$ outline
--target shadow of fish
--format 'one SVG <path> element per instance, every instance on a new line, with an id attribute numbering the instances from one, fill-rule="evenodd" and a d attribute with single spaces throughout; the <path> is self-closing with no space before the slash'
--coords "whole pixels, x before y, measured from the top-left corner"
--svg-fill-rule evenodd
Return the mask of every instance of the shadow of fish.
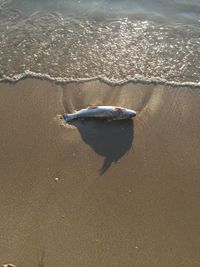
<path id="1" fill-rule="evenodd" d="M 117 162 L 128 152 L 131 147 L 133 143 L 134 133 L 134 124 L 132 120 L 126 120 L 120 121 L 116 120 L 106 124 L 105 120 L 100 120 L 102 119 L 97 120 L 90 118 L 83 121 L 75 120 L 68 123 L 76 127 L 79 131 L 83 141 L 88 145 L 98 154 L 104 158 L 103 164 L 99 172 L 102 176 L 111 166 L 113 162 Z"/>

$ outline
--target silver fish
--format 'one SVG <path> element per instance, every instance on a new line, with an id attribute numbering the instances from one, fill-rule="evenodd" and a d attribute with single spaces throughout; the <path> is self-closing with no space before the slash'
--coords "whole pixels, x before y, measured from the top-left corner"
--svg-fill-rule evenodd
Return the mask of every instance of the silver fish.
<path id="1" fill-rule="evenodd" d="M 103 118 L 111 120 L 117 120 L 128 119 L 133 117 L 136 116 L 136 111 L 130 109 L 122 108 L 124 107 L 106 106 L 97 106 L 93 105 L 83 109 L 82 109 L 72 114 L 65 114 L 64 113 L 63 118 L 68 122 L 75 119 L 82 118 Z"/>

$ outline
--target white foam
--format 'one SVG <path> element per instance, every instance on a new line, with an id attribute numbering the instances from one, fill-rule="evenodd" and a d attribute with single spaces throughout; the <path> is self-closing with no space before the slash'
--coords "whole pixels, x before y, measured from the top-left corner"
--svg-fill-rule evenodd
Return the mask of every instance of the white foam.
<path id="1" fill-rule="evenodd" d="M 124 85 L 128 83 L 139 83 L 146 84 L 165 85 L 175 87 L 183 87 L 200 88 L 200 82 L 192 82 L 188 81 L 184 82 L 171 81 L 164 79 L 163 79 L 156 77 L 147 78 L 140 75 L 135 75 L 134 77 L 130 77 L 126 79 L 121 80 L 113 79 L 112 80 L 107 78 L 108 77 L 100 76 L 93 77 L 76 79 L 72 78 L 54 77 L 53 77 L 48 74 L 44 73 L 40 73 L 29 71 L 31 70 L 27 70 L 22 73 L 15 75 L 11 76 L 7 76 L 3 75 L 3 76 L 0 80 L 0 82 L 9 82 L 14 83 L 24 79 L 29 78 L 43 79 L 56 82 L 57 83 L 70 83 L 74 82 L 79 83 L 94 81 L 101 81 L 107 84 L 115 86 L 118 85 Z"/>

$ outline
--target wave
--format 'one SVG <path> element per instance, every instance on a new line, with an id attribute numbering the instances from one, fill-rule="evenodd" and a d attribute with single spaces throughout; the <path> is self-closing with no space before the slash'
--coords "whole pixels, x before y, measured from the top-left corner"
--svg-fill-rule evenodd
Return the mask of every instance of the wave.
<path id="1" fill-rule="evenodd" d="M 147 77 L 158 77 L 162 79 L 171 80 L 179 82 L 199 82 L 199 62 L 200 58 L 199 47 L 200 43 L 199 38 L 200 31 L 198 25 L 168 24 L 163 24 L 124 18 L 113 21 L 109 21 L 105 20 L 101 21 L 76 19 L 62 19 L 57 16 L 50 13 L 41 13 L 40 12 L 31 15 L 28 19 L 22 19 L 18 21 L 18 13 L 13 16 L 13 20 L 9 25 L 6 18 L 6 25 L 0 24 L 1 35 L 0 38 L 0 77 L 5 76 L 15 75 L 28 69 L 38 73 L 47 73 L 51 76 L 56 77 L 73 77 L 73 79 L 85 77 L 94 77 L 105 76 L 109 79 L 125 80 L 128 77 L 133 77 L 137 74 Z"/>
<path id="2" fill-rule="evenodd" d="M 138 83 L 147 84 L 164 85 L 174 87 L 185 87 L 196 88 L 200 88 L 200 82 L 181 82 L 171 81 L 164 79 L 163 79 L 156 77 L 149 78 L 141 76 L 142 75 L 135 75 L 135 77 L 133 77 L 126 79 L 121 80 L 113 79 L 114 80 L 108 79 L 109 78 L 103 76 L 99 76 L 87 78 L 80 78 L 76 79 L 72 78 L 54 77 L 48 74 L 44 73 L 38 73 L 27 70 L 22 73 L 16 75 L 10 76 L 6 76 L 4 75 L 1 79 L 0 77 L 0 82 L 8 82 L 15 83 L 21 80 L 29 78 L 39 79 L 52 81 L 58 83 L 79 83 L 95 81 L 100 81 L 110 85 L 116 86 L 123 85 L 130 83 Z"/>
<path id="3" fill-rule="evenodd" d="M 97 15 L 92 18 L 80 17 L 69 17 L 57 12 L 50 12 L 49 10 L 32 12 L 28 15 L 19 9 L 15 9 L 13 0 L 11 6 L 4 5 L 10 1 L 0 0 L 0 80 L 14 82 L 27 77 L 33 77 L 57 81 L 58 82 L 76 82 L 96 80 L 101 80 L 110 84 L 123 84 L 129 82 L 137 82 L 174 85 L 177 86 L 188 86 L 198 87 L 200 82 L 199 76 L 200 68 L 199 62 L 200 58 L 199 21 L 193 24 L 156 21 L 139 16 L 134 15 L 133 17 L 124 16 L 113 18 L 107 18 Z"/>

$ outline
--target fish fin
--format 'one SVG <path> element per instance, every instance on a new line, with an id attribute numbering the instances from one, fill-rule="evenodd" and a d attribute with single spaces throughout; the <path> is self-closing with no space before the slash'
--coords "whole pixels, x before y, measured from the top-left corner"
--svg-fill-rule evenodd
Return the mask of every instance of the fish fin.
<path id="1" fill-rule="evenodd" d="M 64 114 L 63 117 L 66 121 L 67 122 L 68 122 L 76 118 L 75 114 Z"/>
<path id="2" fill-rule="evenodd" d="M 97 107 L 97 105 L 90 105 L 89 104 L 88 109 L 96 109 Z"/>
<path id="3" fill-rule="evenodd" d="M 115 107 L 116 110 L 121 111 L 124 109 L 120 107 Z"/>

